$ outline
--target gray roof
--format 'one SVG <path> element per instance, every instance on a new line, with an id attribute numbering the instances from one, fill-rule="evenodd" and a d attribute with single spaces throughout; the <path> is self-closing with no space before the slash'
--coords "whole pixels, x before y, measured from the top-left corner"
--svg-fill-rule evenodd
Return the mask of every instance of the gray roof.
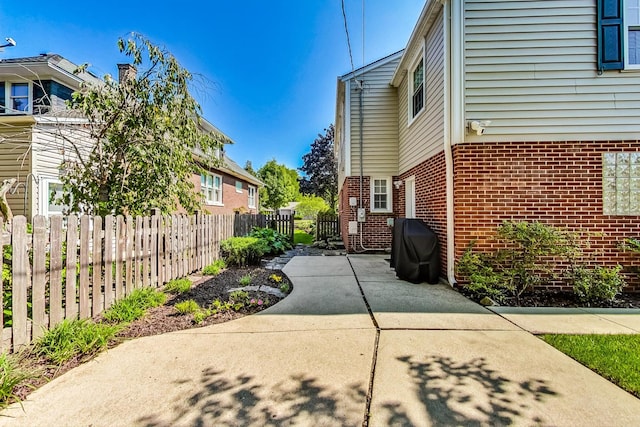
<path id="1" fill-rule="evenodd" d="M 59 61 L 63 58 L 60 55 L 51 53 L 49 54 L 41 54 L 37 56 L 26 57 L 18 58 L 14 58 L 0 59 L 0 62 L 7 63 L 32 63 L 39 62 L 43 63 L 47 62 L 51 60 L 55 62 Z"/>
<path id="2" fill-rule="evenodd" d="M 234 161 L 224 152 L 223 157 L 224 165 L 220 167 L 220 170 L 224 171 L 238 178 L 244 179 L 246 181 L 253 184 L 261 186 L 265 184 L 256 177 L 252 175 L 241 167 Z"/>

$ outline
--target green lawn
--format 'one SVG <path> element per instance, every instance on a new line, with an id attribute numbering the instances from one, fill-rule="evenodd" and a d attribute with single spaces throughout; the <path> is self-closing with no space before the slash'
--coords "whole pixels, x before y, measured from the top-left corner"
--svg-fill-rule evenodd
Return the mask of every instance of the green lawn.
<path id="1" fill-rule="evenodd" d="M 542 335 L 542 339 L 559 350 L 636 396 L 640 398 L 640 335 Z"/>
<path id="2" fill-rule="evenodd" d="M 294 244 L 302 243 L 303 244 L 312 244 L 314 240 L 314 236 L 303 231 L 298 229 L 294 229 Z"/>

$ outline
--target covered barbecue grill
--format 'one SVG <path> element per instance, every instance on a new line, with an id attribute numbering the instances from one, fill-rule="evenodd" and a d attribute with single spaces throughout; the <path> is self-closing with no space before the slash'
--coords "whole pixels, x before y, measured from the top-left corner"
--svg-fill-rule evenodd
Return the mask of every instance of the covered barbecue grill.
<path id="1" fill-rule="evenodd" d="M 437 235 L 420 219 L 397 218 L 394 222 L 391 253 L 391 267 L 395 269 L 398 278 L 414 283 L 427 282 L 433 284 L 439 282 L 440 270 L 440 253 Z"/>

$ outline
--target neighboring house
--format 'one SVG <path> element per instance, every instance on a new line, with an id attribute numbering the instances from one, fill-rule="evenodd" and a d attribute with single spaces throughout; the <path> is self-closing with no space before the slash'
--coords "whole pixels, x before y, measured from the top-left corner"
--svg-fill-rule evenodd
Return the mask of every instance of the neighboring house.
<path id="1" fill-rule="evenodd" d="M 205 209 L 209 212 L 223 214 L 244 213 L 259 214 L 259 188 L 264 185 L 261 181 L 242 168 L 236 163 L 222 150 L 222 166 L 193 178 L 196 188 L 203 196 Z"/>
<path id="2" fill-rule="evenodd" d="M 278 209 L 278 213 L 279 215 L 288 216 L 295 216 L 296 208 L 298 206 L 299 202 L 289 202 L 288 204 Z"/>
<path id="3" fill-rule="evenodd" d="M 24 215 L 30 218 L 37 214 L 48 216 L 62 213 L 64 207 L 50 203 L 52 193 L 62 192 L 61 175 L 65 161 L 74 161 L 76 154 L 60 135 L 60 123 L 64 122 L 71 129 L 75 126 L 82 126 L 84 119 L 65 116 L 66 105 L 65 101 L 71 99 L 71 94 L 80 88 L 80 83 L 103 84 L 100 79 L 86 71 L 75 75 L 76 65 L 56 54 L 48 54 L 32 57 L 0 60 L 0 181 L 10 178 L 18 179 L 7 198 L 14 215 Z M 203 176 L 194 175 L 193 180 L 197 191 L 204 195 L 206 210 L 219 213 L 232 213 L 236 211 L 257 212 L 259 180 L 251 176 L 236 164 L 221 149 L 224 165 Z M 132 69 L 126 64 L 119 64 L 120 79 L 125 78 Z M 201 128 L 205 132 L 220 132 L 212 125 L 203 119 Z M 69 131 L 67 137 L 78 138 L 77 133 Z M 87 142 L 87 150 L 92 144 Z"/>
<path id="4" fill-rule="evenodd" d="M 338 78 L 335 149 L 339 164 L 341 230 L 348 250 L 387 249 L 391 243 L 391 221 L 398 216 L 422 218 L 440 236 L 443 276 L 455 284 L 455 261 L 474 240 L 479 250 L 495 247 L 494 230 L 504 220 L 538 221 L 588 233 L 595 262 L 610 264 L 638 265 L 632 255 L 621 253 L 617 246 L 624 238 L 640 236 L 640 11 L 637 0 L 509 1 L 464 0 L 427 1 L 404 50 Z M 357 223 L 360 206 L 363 214 Z"/>
<path id="5" fill-rule="evenodd" d="M 33 57 L 6 59 L 0 60 L 0 180 L 16 177 L 17 181 L 9 193 L 7 198 L 14 215 L 24 215 L 30 218 L 36 214 L 51 215 L 60 213 L 64 207 L 53 205 L 49 202 L 51 194 L 61 191 L 60 172 L 63 161 L 73 155 L 69 147 L 58 141 L 53 141 L 55 133 L 53 128 L 61 119 L 71 124 L 80 122 L 76 119 L 56 117 L 54 120 L 51 115 L 65 109 L 65 101 L 70 99 L 73 92 L 79 88 L 82 82 L 99 84 L 101 80 L 89 73 L 84 72 L 74 75 L 76 65 L 56 54 L 47 54 Z"/>

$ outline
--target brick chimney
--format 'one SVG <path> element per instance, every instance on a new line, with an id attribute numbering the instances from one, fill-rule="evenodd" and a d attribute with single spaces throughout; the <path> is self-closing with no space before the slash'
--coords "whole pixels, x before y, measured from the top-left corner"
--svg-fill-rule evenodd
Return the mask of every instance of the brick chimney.
<path id="1" fill-rule="evenodd" d="M 137 70 L 132 64 L 117 64 L 119 73 L 119 82 L 122 83 L 136 78 Z"/>

